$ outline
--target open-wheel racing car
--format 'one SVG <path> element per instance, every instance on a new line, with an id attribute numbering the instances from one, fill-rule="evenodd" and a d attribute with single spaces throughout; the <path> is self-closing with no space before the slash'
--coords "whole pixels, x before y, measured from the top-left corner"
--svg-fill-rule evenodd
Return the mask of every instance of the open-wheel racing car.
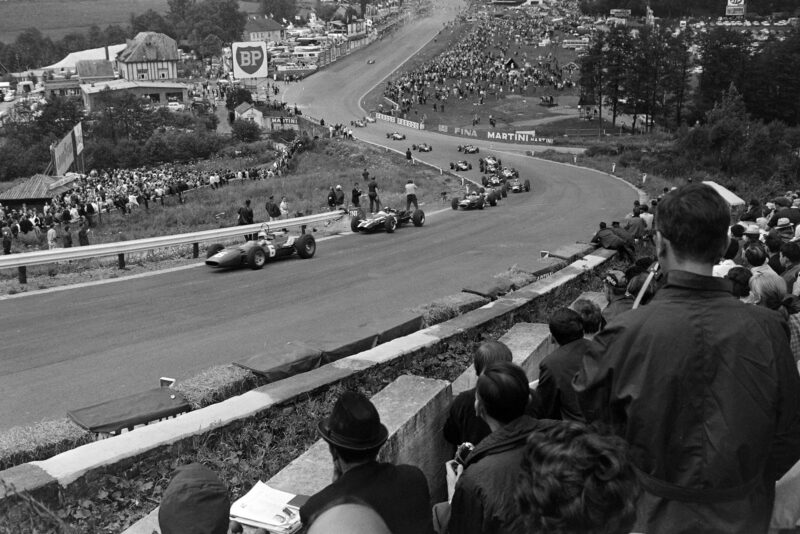
<path id="1" fill-rule="evenodd" d="M 506 181 L 504 177 L 500 175 L 496 174 L 492 174 L 490 175 L 482 177 L 482 183 L 484 187 L 490 186 L 493 187 L 501 187 Z"/>
<path id="2" fill-rule="evenodd" d="M 498 201 L 497 193 L 492 189 L 486 190 L 482 188 L 479 190 L 472 190 L 463 198 L 453 198 L 451 202 L 451 206 L 453 210 L 457 210 L 460 208 L 467 210 L 476 209 L 482 210 L 488 204 L 495 207 Z"/>
<path id="3" fill-rule="evenodd" d="M 472 169 L 472 164 L 464 160 L 458 160 L 460 161 L 450 163 L 450 169 L 457 171 L 467 171 Z"/>
<path id="4" fill-rule="evenodd" d="M 531 188 L 530 180 L 527 179 L 523 181 L 516 177 L 509 180 L 507 180 L 505 185 L 506 189 L 514 193 L 529 192 Z"/>
<path id="5" fill-rule="evenodd" d="M 387 135 L 387 139 L 396 140 L 405 140 L 406 136 L 405 135 L 398 132 L 393 132 L 385 134 Z"/>
<path id="6" fill-rule="evenodd" d="M 419 209 L 412 211 L 391 209 L 385 206 L 382 210 L 369 217 L 363 217 L 359 215 L 351 217 L 351 229 L 354 233 L 363 232 L 372 232 L 384 229 L 388 233 L 392 233 L 397 228 L 410 221 L 414 226 L 419 227 L 423 226 L 425 219 L 425 215 L 423 211 Z"/>
<path id="7" fill-rule="evenodd" d="M 515 168 L 509 167 L 502 167 L 499 174 L 503 179 L 508 180 L 514 178 L 519 178 L 519 173 Z"/>
<path id="8" fill-rule="evenodd" d="M 432 150 L 432 146 L 426 143 L 421 143 L 418 145 L 416 144 L 412 145 L 412 149 L 421 152 L 431 152 Z"/>
<path id="9" fill-rule="evenodd" d="M 463 145 L 465 146 L 459 145 L 457 148 L 459 152 L 463 152 L 466 154 L 472 154 L 479 153 L 479 147 L 469 144 L 471 145 Z"/>
<path id="10" fill-rule="evenodd" d="M 487 157 L 479 159 L 479 166 L 481 171 L 485 173 L 492 173 L 497 172 L 500 168 L 501 164 L 501 160 L 493 156 L 487 156 Z"/>
<path id="11" fill-rule="evenodd" d="M 270 260 L 288 257 L 295 254 L 304 259 L 312 258 L 316 250 L 315 238 L 309 234 L 302 234 L 298 236 L 290 236 L 286 230 L 275 232 L 270 231 L 269 225 L 265 223 L 259 232 L 257 240 L 251 240 L 241 245 L 227 248 L 218 243 L 210 245 L 207 251 L 206 265 L 219 268 L 232 268 L 246 265 L 253 269 L 260 269 Z"/>
<path id="12" fill-rule="evenodd" d="M 365 120 L 363 119 L 357 119 L 354 121 L 352 121 L 352 124 L 357 127 L 366 127 L 367 124 Z"/>

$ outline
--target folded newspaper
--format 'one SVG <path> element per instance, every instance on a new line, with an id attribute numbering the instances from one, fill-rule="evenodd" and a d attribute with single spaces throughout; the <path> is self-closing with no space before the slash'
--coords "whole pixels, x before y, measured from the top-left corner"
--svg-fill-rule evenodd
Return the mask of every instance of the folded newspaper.
<path id="1" fill-rule="evenodd" d="M 234 502 L 230 511 L 230 518 L 242 524 L 264 529 L 273 534 L 291 534 L 298 531 L 301 527 L 299 507 L 307 500 L 307 496 L 300 496 L 278 490 L 260 481 L 259 480 L 249 492 Z"/>

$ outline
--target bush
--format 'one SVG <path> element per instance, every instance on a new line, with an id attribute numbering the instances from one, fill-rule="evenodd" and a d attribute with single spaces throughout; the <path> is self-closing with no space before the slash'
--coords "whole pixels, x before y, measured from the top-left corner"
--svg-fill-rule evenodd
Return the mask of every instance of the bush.
<path id="1" fill-rule="evenodd" d="M 243 142 L 253 142 L 259 139 L 261 135 L 261 129 L 258 125 L 251 121 L 243 120 L 235 120 L 232 125 L 232 134 L 233 138 Z"/>

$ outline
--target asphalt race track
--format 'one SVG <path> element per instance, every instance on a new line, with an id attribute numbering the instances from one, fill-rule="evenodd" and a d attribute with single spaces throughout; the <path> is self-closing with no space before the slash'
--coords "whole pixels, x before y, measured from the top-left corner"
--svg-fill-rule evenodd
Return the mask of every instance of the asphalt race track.
<path id="1" fill-rule="evenodd" d="M 538 266 L 539 251 L 589 239 L 598 221 L 619 218 L 637 196 L 629 186 L 602 174 L 528 158 L 518 152 L 526 147 L 505 146 L 504 163 L 519 168 L 522 178 L 532 179 L 533 192 L 511 195 L 494 208 L 456 213 L 429 194 L 422 198 L 428 221 L 423 228 L 403 227 L 393 234 L 347 235 L 318 242 L 317 256 L 310 260 L 294 259 L 267 265 L 264 270 L 211 271 L 205 265 L 140 278 L 0 300 L 0 322 L 3 326 L 0 386 L 5 400 L 0 407 L 0 429 L 44 419 L 64 418 L 65 411 L 158 386 L 159 376 L 186 377 L 212 365 L 229 363 L 296 340 L 331 345 L 365 337 L 410 316 L 410 308 L 482 281 L 514 264 L 532 269 Z M 289 92 L 308 113 L 327 110 L 326 121 L 345 122 L 364 114 L 358 109 L 358 99 L 442 27 L 437 18 L 453 13 L 439 10 L 433 16 L 396 34 L 400 42 L 380 42 L 373 48 L 359 52 L 301 84 L 294 84 Z M 413 142 L 428 141 L 435 149 L 422 158 L 441 167 L 462 157 L 454 147 L 464 140 L 404 129 L 409 139 L 392 144 L 402 151 Z M 389 125 L 377 123 L 354 132 L 362 138 L 386 144 Z M 472 177 L 478 179 L 477 154 L 464 157 L 473 163 Z M 365 63 L 369 56 L 380 58 L 373 66 Z M 481 156 L 492 151 L 482 145 Z M 357 179 L 362 168 L 352 170 Z"/>

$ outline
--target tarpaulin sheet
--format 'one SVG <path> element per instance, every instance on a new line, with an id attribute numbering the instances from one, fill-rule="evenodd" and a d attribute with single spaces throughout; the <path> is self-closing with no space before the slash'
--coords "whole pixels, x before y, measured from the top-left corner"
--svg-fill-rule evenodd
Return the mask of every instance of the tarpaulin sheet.
<path id="1" fill-rule="evenodd" d="M 378 339 L 378 345 L 416 332 L 423 327 L 423 318 L 418 316 L 404 322 L 388 329 L 379 334 Z"/>
<path id="2" fill-rule="evenodd" d="M 192 407 L 181 394 L 169 388 L 155 388 L 150 390 L 75 410 L 68 411 L 67 415 L 78 425 L 92 432 L 99 433 L 112 433 L 127 428 L 190 411 Z"/>
<path id="3" fill-rule="evenodd" d="M 332 348 L 326 348 L 323 353 L 328 363 L 371 349 L 378 343 L 378 334 L 373 334 L 362 339 Z"/>
<path id="4" fill-rule="evenodd" d="M 249 370 L 267 379 L 268 382 L 272 382 L 315 369 L 327 362 L 323 359 L 323 350 L 306 342 L 292 341 L 283 346 L 264 353 L 255 355 L 245 360 L 233 362 L 238 366 Z"/>

